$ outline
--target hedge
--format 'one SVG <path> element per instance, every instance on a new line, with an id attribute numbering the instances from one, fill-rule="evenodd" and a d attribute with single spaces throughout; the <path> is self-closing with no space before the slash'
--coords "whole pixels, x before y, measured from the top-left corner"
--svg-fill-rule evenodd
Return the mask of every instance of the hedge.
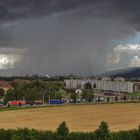
<path id="1" fill-rule="evenodd" d="M 33 129 L 23 128 L 25 129 L 10 129 L 6 130 L 4 129 L 0 129 L 0 140 L 140 140 L 140 128 L 126 131 L 112 132 L 110 132 L 108 128 L 108 124 L 105 122 L 101 122 L 98 129 L 92 132 L 69 132 L 69 130 L 66 124 L 66 122 L 62 122 L 57 129 L 57 131 L 56 132 L 50 131 L 41 131 Z"/>

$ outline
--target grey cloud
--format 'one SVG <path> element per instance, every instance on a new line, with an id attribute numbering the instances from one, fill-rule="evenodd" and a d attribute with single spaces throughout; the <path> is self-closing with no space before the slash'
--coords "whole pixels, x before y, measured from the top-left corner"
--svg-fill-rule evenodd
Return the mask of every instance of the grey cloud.
<path id="1" fill-rule="evenodd" d="M 105 0 L 107 1 L 101 0 L 9 0 L 0 0 L 0 10 L 1 8 L 0 19 L 3 20 L 14 20 L 29 17 L 36 17 L 48 15 L 59 12 L 65 12 L 73 10 L 83 9 L 85 9 L 83 8 L 92 10 L 91 13 L 102 13 L 102 14 L 107 16 L 115 14 L 121 14 L 117 16 L 127 15 L 127 18 L 130 18 L 136 20 L 138 15 L 140 14 L 139 7 L 140 1 L 138 0 L 113 0 Z"/>
<path id="2" fill-rule="evenodd" d="M 136 30 L 140 30 L 140 25 L 139 27 L 140 22 L 139 18 L 140 12 L 139 8 L 140 2 L 139 0 L 104 0 L 54 0 L 5 0 L 0 0 L 0 19 L 1 23 L 10 22 L 27 18 L 38 18 L 48 16 L 50 16 L 54 14 L 63 14 L 69 12 L 74 12 L 75 16 L 77 13 L 78 15 L 76 18 L 80 17 L 81 18 L 84 16 L 90 16 L 94 18 L 98 17 L 115 19 L 116 18 L 120 19 L 124 21 L 124 24 L 132 24 L 132 25 L 135 29 Z"/>
<path id="3" fill-rule="evenodd" d="M 13 34 L 14 38 L 14 42 L 12 46 L 22 47 L 27 46 L 29 49 L 28 53 L 28 57 L 25 57 L 24 64 L 26 68 L 30 68 L 30 72 L 38 73 L 37 72 L 45 73 L 62 74 L 74 72 L 72 73 L 83 74 L 85 73 L 88 74 L 92 72 L 95 73 L 104 71 L 105 65 L 104 59 L 111 48 L 110 42 L 116 39 L 116 38 L 120 38 L 124 36 L 124 33 L 121 32 L 121 28 L 119 28 L 122 24 L 121 22 L 116 20 L 110 21 L 103 19 L 93 19 L 85 17 L 77 20 L 73 19 L 68 20 L 68 16 L 64 15 L 63 17 L 59 15 L 59 16 L 37 20 L 38 19 L 23 22 L 14 28 L 13 29 L 15 33 Z M 29 65 L 27 66 L 26 62 L 29 62 Z"/>
<path id="4" fill-rule="evenodd" d="M 97 1 L 89 0 L 66 0 L 68 1 L 62 0 L 9 0 L 0 0 L 0 10 L 1 8 L 0 19 L 3 20 L 13 20 L 30 17 L 37 17 L 42 16 L 49 15 L 55 12 L 58 12 L 72 10 L 80 7 L 85 6 L 91 3 L 91 4 Z"/>
<path id="5" fill-rule="evenodd" d="M 27 52 L 29 50 L 26 48 L 21 48 L 23 49 L 17 48 L 12 48 L 14 47 L 7 48 L 3 46 L 3 47 L 0 48 L 0 53 L 3 54 L 23 54 Z"/>
<path id="6" fill-rule="evenodd" d="M 58 74 L 72 73 L 82 74 L 84 73 L 89 74 L 90 72 L 97 73 L 110 69 L 113 65 L 106 65 L 106 56 L 111 53 L 114 47 L 114 42 L 119 39 L 126 38 L 129 36 L 134 36 L 136 30 L 139 30 L 139 19 L 140 11 L 139 9 L 140 1 L 138 0 L 70 0 L 0 0 L 0 20 L 1 24 L 0 31 L 0 47 L 11 48 L 26 48 L 29 50 L 25 52 L 22 61 L 15 67 L 11 73 L 17 74 L 24 73 L 40 73 L 47 74 L 45 73 Z M 21 53 L 14 49 L 14 51 L 9 50 L 8 54 L 16 52 Z M 129 56 L 124 56 L 124 59 L 128 57 Z M 122 67 L 127 65 L 121 64 Z"/>

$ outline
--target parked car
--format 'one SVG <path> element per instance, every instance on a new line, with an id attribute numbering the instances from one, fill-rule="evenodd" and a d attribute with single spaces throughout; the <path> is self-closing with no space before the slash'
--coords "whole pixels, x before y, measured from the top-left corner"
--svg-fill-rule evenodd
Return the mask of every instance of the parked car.
<path id="1" fill-rule="evenodd" d="M 26 101 L 10 101 L 9 100 L 8 105 L 13 106 L 17 106 L 26 105 Z"/>
<path id="2" fill-rule="evenodd" d="M 97 102 L 101 102 L 105 100 L 105 98 L 101 97 L 96 97 L 95 100 Z"/>
<path id="3" fill-rule="evenodd" d="M 2 103 L 0 103 L 0 107 L 4 107 L 4 104 Z"/>

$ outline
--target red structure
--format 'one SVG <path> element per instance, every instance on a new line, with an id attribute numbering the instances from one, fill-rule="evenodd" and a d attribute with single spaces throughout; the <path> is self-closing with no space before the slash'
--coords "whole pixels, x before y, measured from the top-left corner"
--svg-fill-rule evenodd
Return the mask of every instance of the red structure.
<path id="1" fill-rule="evenodd" d="M 26 105 L 26 101 L 9 101 L 8 104 L 14 106 Z"/>
<path id="2" fill-rule="evenodd" d="M 13 88 L 11 84 L 9 82 L 5 81 L 0 81 L 0 88 L 2 88 L 5 92 L 6 94 L 6 91 Z"/>

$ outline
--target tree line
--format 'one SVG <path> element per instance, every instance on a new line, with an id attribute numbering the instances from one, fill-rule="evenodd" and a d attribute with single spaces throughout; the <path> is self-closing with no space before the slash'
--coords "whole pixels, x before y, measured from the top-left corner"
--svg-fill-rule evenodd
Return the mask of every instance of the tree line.
<path id="1" fill-rule="evenodd" d="M 4 98 L 4 102 L 6 105 L 8 101 L 24 100 L 27 101 L 32 102 L 36 100 L 43 100 L 43 98 L 45 102 L 48 102 L 49 99 L 61 99 L 64 97 L 66 97 L 68 99 L 73 99 L 73 103 L 76 103 L 76 100 L 80 98 L 83 99 L 85 99 L 86 102 L 92 102 L 94 98 L 94 94 L 92 90 L 84 90 L 80 96 L 79 98 L 79 94 L 77 94 L 76 95 L 75 90 L 69 90 L 65 89 L 65 86 L 64 81 L 52 81 L 34 80 L 22 80 L 18 79 L 10 82 L 13 87 L 14 88 L 10 89 L 4 95 L 4 90 L 2 89 L 0 89 L 0 97 L 2 97 Z"/>
<path id="2" fill-rule="evenodd" d="M 44 95 L 44 99 L 46 102 L 49 98 L 50 95 L 50 98 L 54 98 L 58 99 L 63 97 L 62 96 L 65 94 L 64 87 L 64 83 L 60 81 L 48 81 L 36 80 L 30 81 L 18 80 L 14 80 L 16 81 L 12 81 L 11 83 L 13 87 L 12 89 L 9 89 L 4 97 L 5 102 L 9 101 L 18 100 L 32 101 L 37 100 L 42 100 L 42 99 Z"/>
<path id="3" fill-rule="evenodd" d="M 32 129 L 25 128 L 21 129 L 10 129 L 6 130 L 4 129 L 0 129 L 0 140 L 139 140 L 140 138 L 140 128 L 126 131 L 112 132 L 109 130 L 108 125 L 105 121 L 101 122 L 97 130 L 96 130 L 92 132 L 69 132 L 69 128 L 67 126 L 66 122 L 62 122 L 58 127 L 55 132 L 51 131 L 43 131 Z"/>

